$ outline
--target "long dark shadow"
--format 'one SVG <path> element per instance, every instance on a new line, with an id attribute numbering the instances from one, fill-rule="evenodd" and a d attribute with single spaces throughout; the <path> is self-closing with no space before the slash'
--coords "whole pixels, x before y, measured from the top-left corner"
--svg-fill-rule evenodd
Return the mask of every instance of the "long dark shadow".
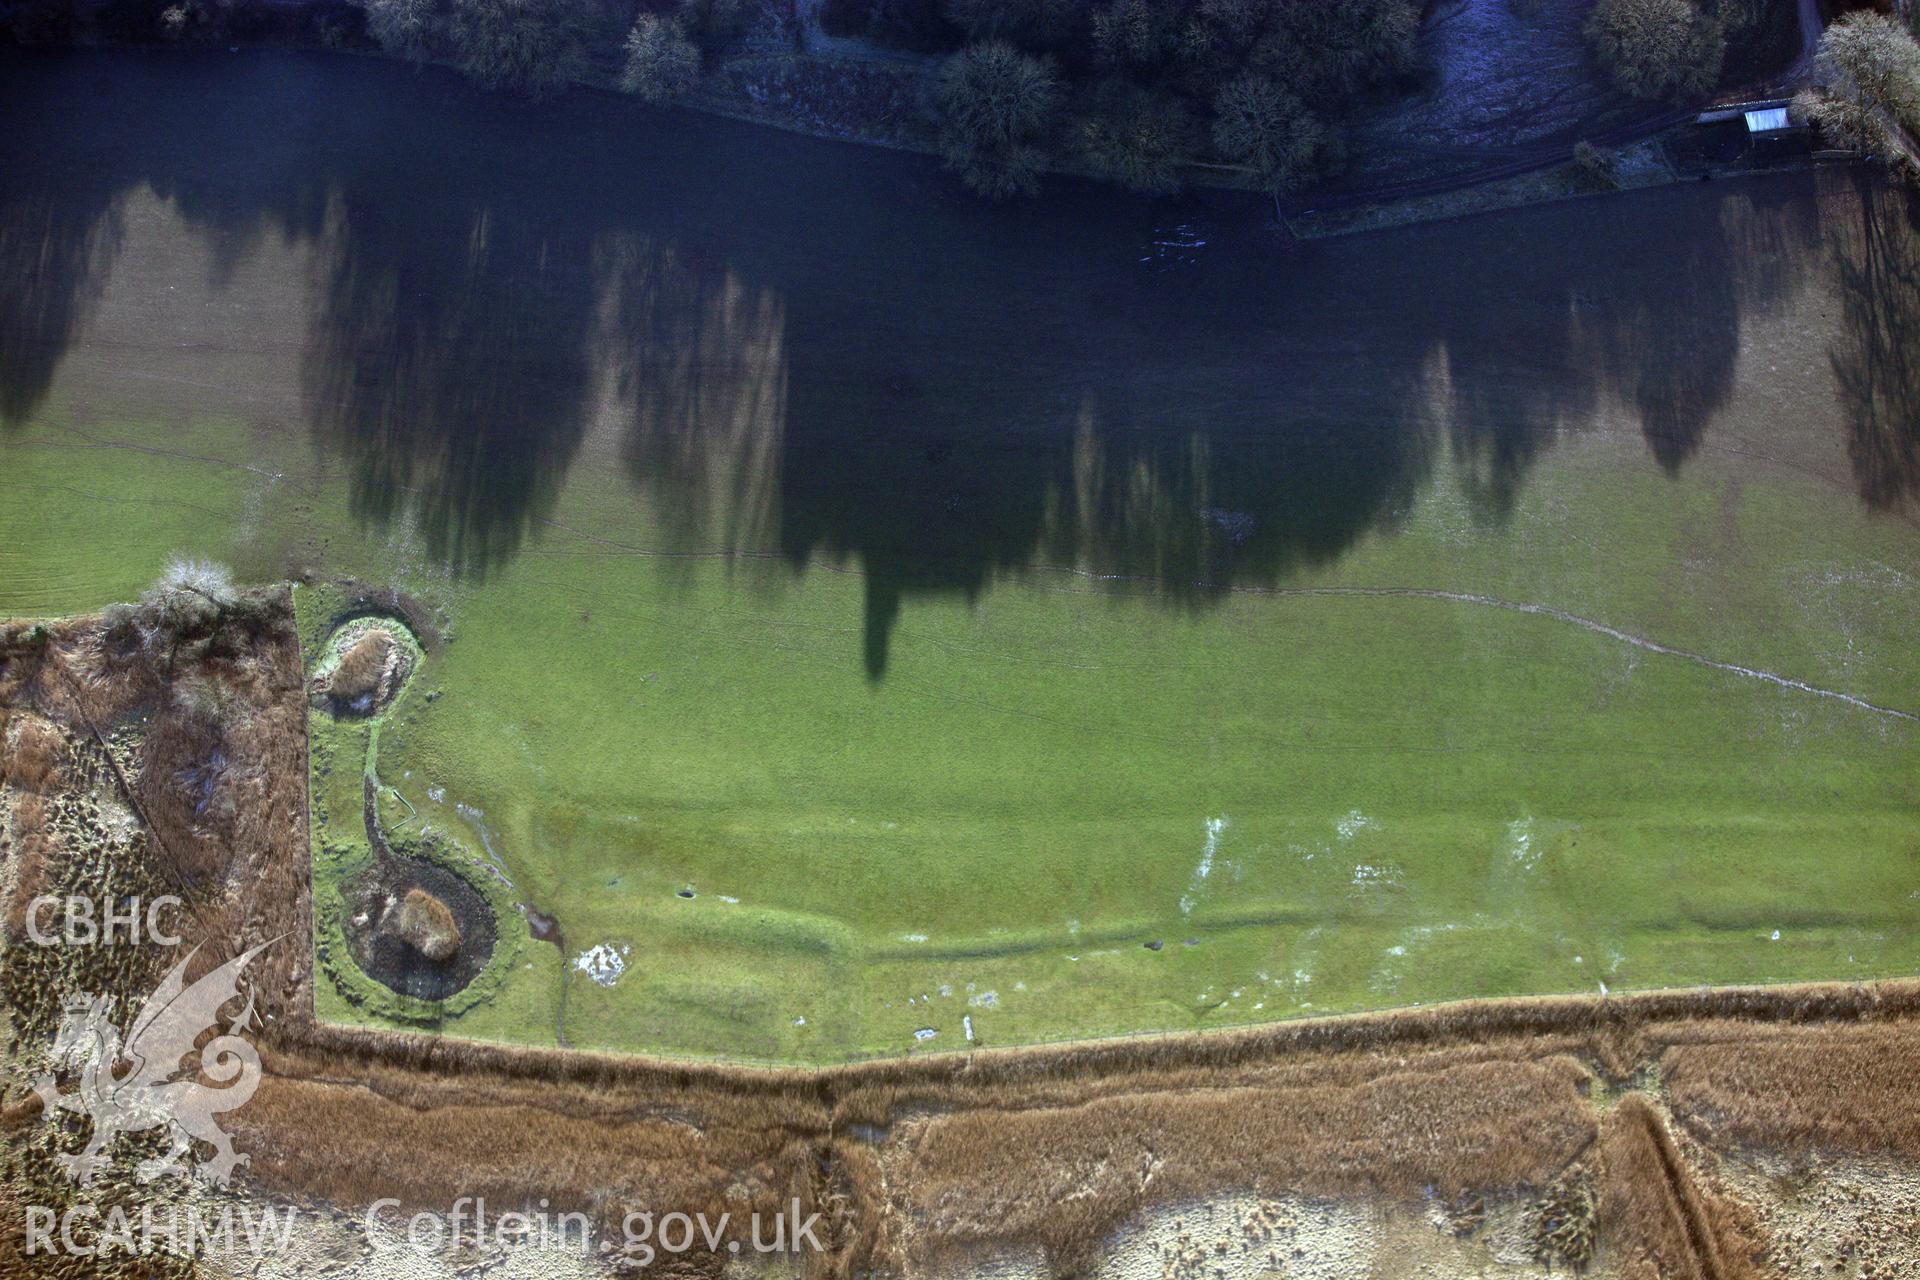
<path id="1" fill-rule="evenodd" d="M 1138 583 L 1172 608 L 1203 609 L 1237 585 L 1279 583 L 1406 519 L 1447 457 L 1465 473 L 1475 518 L 1500 525 L 1554 442 L 1624 405 L 1669 474 L 1684 469 L 1732 392 L 1744 323 L 1793 294 L 1824 253 L 1810 185 L 1795 179 L 1636 193 L 1301 247 L 1263 231 L 1261 203 L 1232 195 L 1157 203 L 1065 181 L 1030 205 L 984 206 L 926 159 L 825 143 L 584 93 L 539 108 L 476 92 L 444 73 L 324 56 L 171 57 L 104 54 L 7 62 L 0 97 L 0 269 L 22 286 L 0 296 L 0 420 L 19 424 L 36 414 L 112 263 L 119 197 L 147 185 L 214 244 L 217 275 L 280 234 L 309 252 L 313 276 L 300 388 L 315 446 L 348 464 L 354 514 L 372 526 L 411 521 L 431 558 L 468 577 L 496 571 L 538 535 L 598 413 L 620 424 L 625 468 L 677 550 L 839 562 L 865 576 L 860 663 L 881 680 L 899 616 L 915 597 L 980 594 L 998 577 L 1052 564 Z M 1863 247 L 1841 263 L 1848 339 L 1834 366 L 1855 427 L 1862 495 L 1881 505 L 1914 488 L 1914 215 L 1867 182 Z"/>
<path id="2" fill-rule="evenodd" d="M 1859 495 L 1873 509 L 1906 511 L 1911 519 L 1920 505 L 1920 198 L 1862 174 L 1858 180 L 1857 224 L 1842 230 L 1836 259 L 1842 306 L 1841 334 L 1828 355 L 1850 426 L 1849 452 Z"/>

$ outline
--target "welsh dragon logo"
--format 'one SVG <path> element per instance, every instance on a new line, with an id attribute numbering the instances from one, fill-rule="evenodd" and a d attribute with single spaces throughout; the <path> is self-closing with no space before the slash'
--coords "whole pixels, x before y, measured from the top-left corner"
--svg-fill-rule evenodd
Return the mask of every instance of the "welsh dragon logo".
<path id="1" fill-rule="evenodd" d="M 199 1074 L 224 1087 L 209 1087 L 180 1066 L 204 1033 L 219 1028 L 222 1009 L 239 996 L 239 974 L 271 941 L 246 951 L 188 985 L 184 976 L 198 946 L 179 962 L 141 1006 L 123 1042 L 111 1019 L 112 999 L 88 995 L 68 997 L 51 1053 L 57 1070 L 78 1074 L 77 1090 L 62 1094 L 55 1074 L 42 1075 L 35 1088 L 48 1121 L 60 1110 L 85 1114 L 91 1121 L 91 1139 L 81 1153 L 59 1155 L 58 1162 L 71 1179 L 83 1186 L 90 1184 L 106 1150 L 119 1135 L 159 1129 L 171 1132 L 171 1149 L 136 1166 L 135 1175 L 143 1183 L 178 1172 L 195 1139 L 209 1144 L 216 1154 L 192 1169 L 203 1180 L 222 1186 L 248 1157 L 237 1153 L 214 1116 L 244 1106 L 258 1087 L 262 1067 L 256 1049 L 240 1036 L 254 1025 L 254 999 L 250 988 L 241 1012 L 199 1050 Z"/>

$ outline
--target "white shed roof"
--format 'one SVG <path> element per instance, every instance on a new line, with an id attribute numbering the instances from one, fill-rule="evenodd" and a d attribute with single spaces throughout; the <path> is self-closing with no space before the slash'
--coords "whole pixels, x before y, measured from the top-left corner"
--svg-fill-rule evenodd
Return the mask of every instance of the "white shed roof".
<path id="1" fill-rule="evenodd" d="M 1787 107 L 1776 107 L 1754 110 L 1749 110 L 1744 113 L 1748 133 L 1757 133 L 1782 130 L 1790 127 Z"/>

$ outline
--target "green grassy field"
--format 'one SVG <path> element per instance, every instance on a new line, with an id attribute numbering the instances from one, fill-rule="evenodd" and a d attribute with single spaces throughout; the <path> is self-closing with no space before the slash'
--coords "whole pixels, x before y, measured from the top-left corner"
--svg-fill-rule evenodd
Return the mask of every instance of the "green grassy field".
<path id="1" fill-rule="evenodd" d="M 610 990 L 576 981 L 567 1014 L 576 1043 L 816 1058 L 961 1040 L 963 1013 L 984 1042 L 1183 1027 L 1465 995 L 1902 972 L 1917 959 L 1912 724 L 1633 647 L 1553 620 L 1442 600 L 1241 595 L 1199 615 L 1042 573 L 977 602 L 918 605 L 903 622 L 885 687 L 870 689 L 844 659 L 861 583 L 824 572 L 793 586 L 708 565 L 663 585 L 653 567 L 556 549 L 474 609 L 430 676 L 443 698 L 399 720 L 416 805 L 433 785 L 478 810 L 573 941 L 631 947 L 631 970 Z M 1723 549 L 1693 546 L 1718 503 L 1637 509 L 1601 464 L 1538 495 L 1543 510 L 1567 504 L 1554 543 L 1615 548 L 1585 568 L 1514 559 L 1508 539 L 1460 539 L 1437 517 L 1366 546 L 1325 583 L 1411 584 L 1570 604 L 1607 620 L 1658 615 L 1661 639 L 1824 680 L 1912 707 L 1911 675 L 1849 671 L 1804 596 L 1837 548 L 1775 566 L 1748 583 L 1716 582 L 1689 608 L 1608 588 L 1658 578 L 1680 549 L 1745 556 L 1788 494 L 1745 493 Z M 1874 576 L 1826 588 L 1850 614 L 1855 648 L 1897 654 L 1913 603 L 1881 613 L 1874 596 L 1912 584 Z M 1764 627 L 1737 638 L 1713 621 L 1723 594 Z M 1901 562 L 1868 529 L 1838 563 Z M 565 646 L 561 664 L 528 660 L 545 645 Z"/>
<path id="2" fill-rule="evenodd" d="M 37 510 L 115 510 L 110 538 L 53 519 L 5 520 L 11 584 L 75 545 L 90 548 L 80 574 L 102 598 L 133 594 L 152 570 L 150 547 L 194 546 L 252 567 L 321 542 L 339 574 L 382 576 L 424 599 L 449 625 L 383 732 L 380 772 L 432 826 L 479 852 L 482 826 L 523 896 L 562 921 L 572 958 L 601 944 L 624 950 L 626 969 L 610 987 L 571 972 L 565 1024 L 573 1045 L 809 1061 L 964 1044 L 963 1017 L 982 1044 L 1206 1026 L 1474 995 L 1866 976 L 1912 971 L 1920 959 L 1913 722 L 1627 644 L 1558 619 L 1442 599 L 1246 591 L 1196 610 L 1052 569 L 1015 574 L 974 601 L 917 600 L 903 614 L 885 681 L 870 683 L 856 662 L 861 577 L 740 562 L 667 560 L 556 532 L 480 587 L 456 586 L 405 548 L 318 518 L 341 507 L 325 479 L 269 480 L 263 458 L 218 422 L 170 436 L 169 457 L 103 446 L 149 436 L 132 423 L 93 431 L 86 447 L 52 429 L 8 444 L 7 511 L 22 513 L 38 494 L 90 494 L 90 506 L 42 498 Z M 1550 604 L 1635 634 L 1897 708 L 1920 705 L 1906 647 L 1920 618 L 1909 527 L 1834 507 L 1817 481 L 1716 458 L 1681 485 L 1648 485 L 1647 464 L 1596 438 L 1539 478 L 1505 531 L 1476 530 L 1444 473 L 1406 523 L 1290 588 L 1409 586 Z M 497 993 L 444 1026 L 454 1033 L 549 1042 L 562 957 L 527 944 Z M 659 538 L 607 474 L 582 467 L 554 519 L 640 548 Z M 248 543 L 208 543 L 205 516 L 239 529 L 248 510 L 275 513 Z M 301 502 L 262 497 L 293 483 Z"/>
<path id="3" fill-rule="evenodd" d="M 1473 996 L 1886 976 L 1920 970 L 1920 539 L 1909 352 L 1920 229 L 1909 206 L 1848 171 L 1651 191 L 1289 249 L 1235 222 L 1170 234 L 1162 206 L 1069 190 L 1002 212 L 955 200 L 921 161 L 702 122 L 698 133 L 592 102 L 526 112 L 379 68 L 319 59 L 229 88 L 222 146 L 135 147 L 86 122 L 91 81 L 44 88 L 22 137 L 71 128 L 38 203 L 0 200 L 0 251 L 31 244 L 46 270 L 0 319 L 32 339 L 0 345 L 0 615 L 69 613 L 137 595 L 175 551 L 228 561 L 242 580 L 299 578 L 302 633 L 316 655 L 352 581 L 406 593 L 439 634 L 379 736 L 390 838 L 500 865 L 501 961 L 440 1028 L 456 1036 L 801 1062 L 1251 1022 Z M 367 735 L 315 716 L 318 906 L 366 859 L 356 803 Z M 326 1018 L 417 1017 L 344 974 L 316 997 Z M 503 138 L 495 169 L 437 171 L 440 136 Z M 632 175 L 561 163 L 599 130 L 639 149 Z M 106 255 L 87 164 L 162 168 L 116 188 Z M 324 135 L 297 128 L 321 89 L 359 105 Z M 274 161 L 282 149 L 333 191 L 326 216 Z M 406 219 L 354 218 L 424 171 Z M 518 904 L 558 920 L 565 952 L 530 937 Z M 422 131 L 374 129 L 395 94 Z"/>

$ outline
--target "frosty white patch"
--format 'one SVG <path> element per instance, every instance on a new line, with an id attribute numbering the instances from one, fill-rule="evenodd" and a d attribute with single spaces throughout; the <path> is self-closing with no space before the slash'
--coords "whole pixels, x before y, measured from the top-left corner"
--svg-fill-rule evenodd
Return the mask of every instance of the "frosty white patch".
<path id="1" fill-rule="evenodd" d="M 629 948 L 623 945 L 616 948 L 612 943 L 602 943 L 579 954 L 574 961 L 574 967 L 602 987 L 613 987 L 624 972 Z"/>

